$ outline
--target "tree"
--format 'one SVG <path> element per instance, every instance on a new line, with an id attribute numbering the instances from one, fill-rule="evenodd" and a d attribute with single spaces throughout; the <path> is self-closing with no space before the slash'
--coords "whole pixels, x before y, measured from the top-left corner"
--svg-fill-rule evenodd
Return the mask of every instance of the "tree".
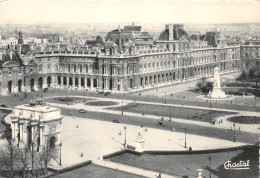
<path id="1" fill-rule="evenodd" d="M 256 89 L 257 87 L 257 83 L 259 82 L 260 78 L 260 72 L 256 71 L 255 72 L 254 74 L 255 78 L 254 77 L 256 84 Z"/>
<path id="2" fill-rule="evenodd" d="M 28 151 L 27 147 L 23 147 L 25 148 L 21 148 L 19 149 L 20 153 L 18 156 L 18 157 L 17 161 L 20 162 L 21 166 L 22 174 L 23 177 L 26 177 L 27 173 L 25 172 L 28 171 L 29 168 L 28 167 L 30 164 L 30 160 L 28 155 Z"/>
<path id="3" fill-rule="evenodd" d="M 247 78 L 247 75 L 245 71 L 243 70 L 242 72 L 237 79 L 239 80 L 243 80 Z"/>
<path id="4" fill-rule="evenodd" d="M 51 160 L 55 160 L 56 161 L 59 157 L 59 151 L 57 149 L 53 148 L 50 147 L 50 141 L 48 138 L 47 140 L 42 148 L 41 152 L 40 153 L 40 160 L 42 164 L 43 162 L 43 168 L 45 172 L 47 171 L 47 167 Z"/>
<path id="5" fill-rule="evenodd" d="M 213 85 L 213 83 L 211 82 L 206 81 L 206 78 L 203 78 L 199 81 L 198 81 L 195 88 L 196 92 L 199 91 L 203 93 L 208 93 L 211 89 L 212 91 Z"/>
<path id="6" fill-rule="evenodd" d="M 20 162 L 17 161 L 20 156 L 21 153 L 18 147 L 18 144 L 13 140 L 7 140 L 7 142 L 0 150 L 0 169 L 3 170 L 10 170 L 10 177 L 13 178 L 14 176 L 14 171 L 19 169 L 20 165 Z"/>
<path id="7" fill-rule="evenodd" d="M 249 70 L 248 76 L 250 79 L 254 79 L 255 76 L 254 71 L 252 68 Z"/>

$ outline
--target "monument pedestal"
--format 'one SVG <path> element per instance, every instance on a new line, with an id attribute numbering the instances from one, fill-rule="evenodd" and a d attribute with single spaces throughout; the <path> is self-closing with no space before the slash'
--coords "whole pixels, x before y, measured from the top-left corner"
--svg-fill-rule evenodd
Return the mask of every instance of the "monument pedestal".
<path id="1" fill-rule="evenodd" d="M 215 67 L 214 72 L 214 83 L 212 92 L 209 92 L 208 96 L 212 98 L 226 98 L 225 92 L 223 92 L 221 88 L 220 81 L 219 68 L 217 67 Z"/>
<path id="2" fill-rule="evenodd" d="M 145 140 L 143 139 L 137 139 L 135 142 L 136 145 L 135 150 L 135 151 L 142 152 L 144 151 L 144 146 Z"/>
<path id="3" fill-rule="evenodd" d="M 223 92 L 221 88 L 213 88 L 213 90 L 210 94 L 211 98 L 226 98 L 226 96 L 225 92 Z"/>

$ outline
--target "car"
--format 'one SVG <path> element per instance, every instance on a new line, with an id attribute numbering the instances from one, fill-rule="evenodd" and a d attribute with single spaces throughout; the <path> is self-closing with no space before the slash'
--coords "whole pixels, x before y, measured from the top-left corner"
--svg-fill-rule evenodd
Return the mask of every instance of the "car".
<path id="1" fill-rule="evenodd" d="M 0 107 L 8 108 L 7 107 L 7 105 L 3 104 L 1 104 Z"/>
<path id="2" fill-rule="evenodd" d="M 163 122 L 158 122 L 157 125 L 160 126 L 165 126 Z"/>
<path id="3" fill-rule="evenodd" d="M 43 92 L 47 92 L 48 90 L 48 88 L 44 88 L 43 91 Z"/>
<path id="4" fill-rule="evenodd" d="M 86 113 L 86 110 L 82 109 L 79 109 L 79 113 Z"/>
<path id="5" fill-rule="evenodd" d="M 107 96 L 111 94 L 110 92 L 104 92 L 104 96 Z"/>
<path id="6" fill-rule="evenodd" d="M 112 120 L 113 123 L 119 123 L 120 121 L 116 119 Z"/>

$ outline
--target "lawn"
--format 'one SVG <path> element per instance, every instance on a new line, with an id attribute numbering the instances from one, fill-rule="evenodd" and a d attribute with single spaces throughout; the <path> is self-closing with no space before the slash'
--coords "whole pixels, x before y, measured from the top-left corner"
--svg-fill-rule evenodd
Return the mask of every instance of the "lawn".
<path id="1" fill-rule="evenodd" d="M 233 178 L 258 177 L 258 155 L 258 147 L 254 147 L 252 148 L 245 148 L 240 150 L 224 152 L 204 154 L 189 154 L 167 155 L 157 155 L 147 154 L 140 156 L 133 154 L 129 153 L 125 153 L 121 155 L 116 156 L 109 159 L 111 161 L 143 168 L 153 170 L 159 172 L 163 172 L 171 174 L 175 176 L 182 177 L 188 176 L 193 178 L 193 176 L 197 177 L 197 169 L 202 168 L 203 170 L 203 176 L 209 177 L 210 172 L 212 178 L 220 177 L 223 178 Z M 226 170 L 223 165 L 227 160 L 231 160 L 233 162 L 245 161 L 250 160 L 250 170 Z M 209 165 L 209 156 L 211 157 L 210 166 Z"/>
<path id="2" fill-rule="evenodd" d="M 133 174 L 107 168 L 95 165 L 96 164 L 92 164 L 87 166 L 68 172 L 54 177 L 57 178 L 88 178 L 86 177 L 93 178 L 103 178 L 101 177 L 108 178 L 142 178 L 144 177 Z"/>
<path id="3" fill-rule="evenodd" d="M 190 108 L 176 107 L 159 105 L 155 105 L 136 103 L 130 103 L 126 105 L 118 107 L 113 107 L 109 108 L 109 109 L 121 111 L 121 110 L 129 112 L 140 113 L 144 115 L 153 115 L 165 117 L 170 117 L 180 118 L 198 121 L 208 122 L 209 123 L 213 123 L 217 117 L 221 117 L 220 116 L 233 114 L 235 113 L 230 112 L 226 112 L 210 110 L 203 110 Z M 172 118 L 172 122 L 173 121 L 175 120 Z"/>
<path id="4" fill-rule="evenodd" d="M 130 93 L 126 94 L 117 94 L 117 93 L 106 96 L 103 95 L 95 92 L 89 92 L 69 91 L 49 89 L 49 91 L 47 92 L 32 92 L 28 93 L 28 97 L 22 100 L 19 99 L 22 98 L 24 94 L 23 93 L 19 93 L 17 98 L 13 95 L 9 96 L 0 96 L 0 104 L 5 104 L 10 107 L 11 107 L 22 104 L 29 103 L 32 98 L 33 100 L 33 96 L 41 96 L 46 97 L 55 96 L 53 97 L 62 96 L 68 96 L 72 95 L 77 96 L 85 96 L 107 98 L 125 99 L 130 100 L 153 102 L 163 103 L 165 102 L 165 98 L 164 96 L 160 97 L 151 96 L 147 95 L 135 96 L 136 95 Z M 206 99 L 206 101 L 202 101 L 198 100 L 192 95 L 189 94 L 193 92 L 185 91 L 183 92 L 175 93 L 171 96 L 170 94 L 167 98 L 167 104 L 181 104 L 188 105 L 205 107 L 209 108 L 209 103 Z M 215 101 L 211 103 L 212 107 L 228 109 L 242 110 L 249 111 L 253 111 L 257 112 L 259 111 L 259 107 L 254 107 L 247 105 L 245 105 L 245 100 L 247 100 L 247 98 L 242 98 L 243 102 L 243 105 L 240 105 L 240 103 L 238 99 L 237 99 L 230 104 L 231 103 L 224 103 L 219 101 Z M 253 102 L 258 102 L 259 104 L 259 98 Z M 250 101 L 246 101 L 246 103 L 251 103 Z"/>
<path id="5" fill-rule="evenodd" d="M 260 117 L 252 116 L 235 116 L 237 117 L 232 117 L 228 119 L 229 121 L 242 124 L 260 124 Z"/>
<path id="6" fill-rule="evenodd" d="M 91 102 L 86 102 L 85 105 L 96 106 L 111 106 L 119 104 L 117 102 L 107 101 L 89 101 Z"/>
<path id="7" fill-rule="evenodd" d="M 54 103 L 65 104 L 84 103 L 84 102 L 93 101 L 94 99 L 87 98 L 75 97 L 56 97 L 52 98 L 48 98 L 44 100 L 47 102 Z"/>

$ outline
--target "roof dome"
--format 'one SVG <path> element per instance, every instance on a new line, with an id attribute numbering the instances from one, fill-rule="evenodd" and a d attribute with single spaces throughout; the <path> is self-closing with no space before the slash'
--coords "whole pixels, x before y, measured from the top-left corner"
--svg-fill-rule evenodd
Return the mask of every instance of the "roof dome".
<path id="1" fill-rule="evenodd" d="M 174 25 L 174 29 L 173 27 L 171 34 L 172 32 L 173 40 L 178 40 L 182 38 L 183 37 L 187 38 L 188 39 L 189 39 L 189 35 L 188 34 L 183 28 L 183 26 L 179 25 Z M 159 37 L 159 40 L 169 40 L 170 32 L 170 27 L 169 29 L 167 25 L 167 28 L 163 31 L 161 33 Z"/>
<path id="2" fill-rule="evenodd" d="M 126 30 L 122 29 L 117 29 L 115 30 L 114 30 L 110 32 L 108 32 L 105 38 L 105 41 L 111 41 L 118 45 L 119 45 L 119 40 L 120 38 L 122 42 L 122 46 L 125 42 L 126 43 L 129 41 L 133 41 L 134 39 L 133 35 L 132 35 L 131 31 Z"/>
<path id="3" fill-rule="evenodd" d="M 119 28 L 107 33 L 106 37 L 105 38 L 105 42 L 110 41 L 114 43 L 119 47 L 118 50 L 119 50 L 118 52 L 120 53 L 122 49 L 123 45 L 131 41 L 134 41 L 134 38 L 131 32 L 131 31 L 126 30 L 124 29 L 120 29 L 120 26 Z"/>

